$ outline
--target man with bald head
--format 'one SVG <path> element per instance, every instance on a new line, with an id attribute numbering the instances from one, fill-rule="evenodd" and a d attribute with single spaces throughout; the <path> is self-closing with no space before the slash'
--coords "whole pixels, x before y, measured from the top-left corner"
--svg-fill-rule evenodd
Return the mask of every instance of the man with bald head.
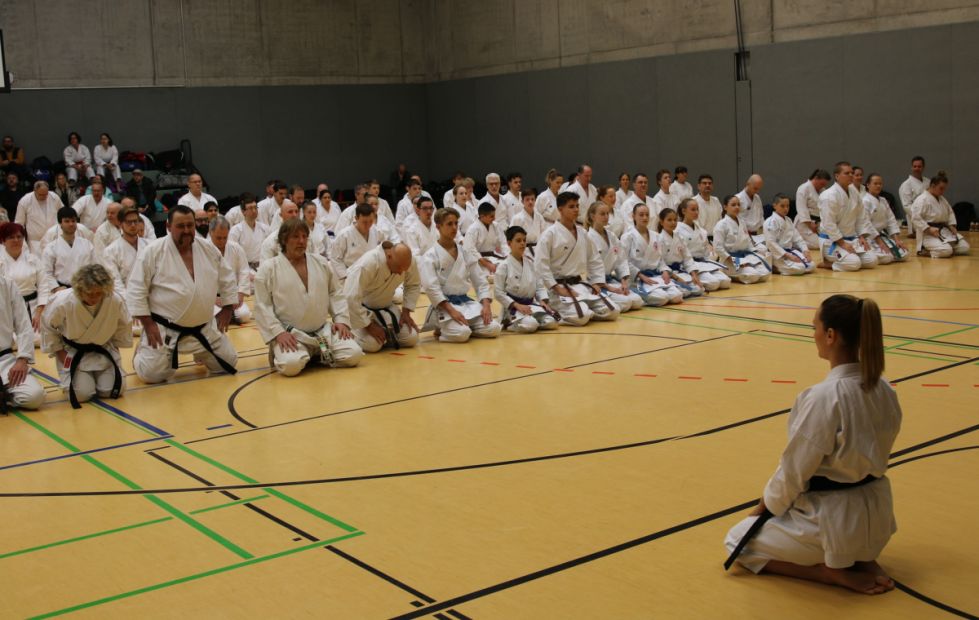
<path id="1" fill-rule="evenodd" d="M 278 235 L 281 224 L 292 219 L 299 219 L 300 215 L 298 206 L 289 199 L 285 199 L 280 208 L 278 225 L 272 228 L 270 232 L 262 244 L 261 248 L 260 261 L 263 261 L 278 255 L 280 251 L 280 245 Z"/>
<path id="2" fill-rule="evenodd" d="M 419 329 L 412 316 L 420 293 L 420 276 L 410 248 L 405 244 L 385 241 L 362 256 L 348 269 L 344 289 L 344 295 L 348 301 L 350 319 L 355 339 L 365 353 L 379 352 L 385 345 L 396 348 L 416 346 L 419 336 Z M 403 306 L 400 310 L 394 303 L 395 292 L 399 287 L 403 287 Z"/>
<path id="3" fill-rule="evenodd" d="M 764 185 L 762 177 L 757 174 L 752 174 L 747 181 L 743 190 L 736 195 L 739 199 L 741 207 L 741 217 L 745 222 L 749 233 L 754 237 L 764 235 L 764 210 L 760 192 Z M 759 242 L 764 243 L 764 237 Z M 760 240 L 753 239 L 756 243 Z"/>

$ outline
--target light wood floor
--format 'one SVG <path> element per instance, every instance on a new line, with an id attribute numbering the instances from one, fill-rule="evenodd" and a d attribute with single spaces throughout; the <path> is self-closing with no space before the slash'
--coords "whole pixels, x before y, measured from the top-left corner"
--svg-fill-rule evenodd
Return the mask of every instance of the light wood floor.
<path id="1" fill-rule="evenodd" d="M 124 398 L 72 409 L 49 381 L 47 407 L 0 420 L 0 617 L 170 618 L 175 617 L 457 618 L 848 617 L 893 619 L 951 617 L 949 610 L 979 615 L 979 479 L 979 256 L 918 260 L 853 274 L 819 273 L 733 289 L 676 306 L 630 313 L 613 323 L 457 345 L 433 343 L 429 333 L 418 348 L 370 355 L 356 369 L 313 369 L 291 379 L 269 374 L 266 350 L 252 325 L 231 331 L 241 357 L 237 376 L 209 376 L 189 362 L 170 385 L 144 386 L 132 375 Z M 723 570 L 723 535 L 758 497 L 785 444 L 786 413 L 800 390 L 822 379 L 828 370 L 811 343 L 813 310 L 825 296 L 839 291 L 876 298 L 885 315 L 888 378 L 895 382 L 905 414 L 891 473 L 899 529 L 880 560 L 906 590 L 871 598 L 824 586 Z M 53 375 L 52 361 L 40 356 L 36 368 L 42 377 Z"/>

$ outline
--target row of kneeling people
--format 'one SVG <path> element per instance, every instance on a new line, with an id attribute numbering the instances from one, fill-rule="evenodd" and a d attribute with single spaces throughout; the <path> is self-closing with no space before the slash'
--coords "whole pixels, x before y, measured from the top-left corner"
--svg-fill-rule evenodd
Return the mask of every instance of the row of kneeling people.
<path id="1" fill-rule="evenodd" d="M 60 236 L 44 250 L 44 261 L 32 260 L 20 225 L 7 223 L 0 230 L 5 252 L 4 275 L 13 280 L 30 270 L 9 268 L 23 262 L 34 266 L 34 298 L 16 281 L 32 329 L 42 331 L 46 309 L 59 299 L 82 298 L 82 289 L 70 292 L 75 274 L 83 264 L 102 263 L 112 285 L 101 297 L 122 299 L 126 325 L 131 315 L 143 329 L 133 366 L 145 382 L 166 381 L 175 371 L 178 352 L 190 352 L 212 370 L 234 371 L 236 354 L 223 332 L 234 316 L 247 321 L 250 312 L 243 299 L 254 290 L 256 315 L 263 338 L 270 345 L 276 370 L 295 376 L 311 361 L 332 366 L 355 366 L 363 353 L 376 351 L 386 344 L 409 347 L 417 341 L 419 331 L 433 330 L 441 341 L 462 342 L 471 336 L 494 337 L 504 328 L 525 332 L 616 318 L 619 313 L 645 305 L 658 306 L 729 286 L 732 279 L 747 283 L 765 280 L 772 271 L 793 275 L 811 272 L 814 265 L 805 242 L 787 218 L 788 198 L 778 197 L 760 239 L 751 235 L 739 217 L 738 197 L 726 198 L 723 218 L 715 225 L 713 240 L 698 223 L 698 203 L 692 199 L 682 200 L 677 212 L 667 206 L 657 214 L 657 226 L 650 226 L 649 206 L 634 205 L 631 225 L 620 241 L 609 228 L 610 206 L 597 201 L 587 210 L 587 230 L 578 224 L 578 195 L 569 192 L 558 195 L 558 218 L 531 247 L 521 225 L 499 232 L 492 205 L 481 205 L 478 219 L 460 244 L 458 233 L 459 214 L 449 207 L 433 214 L 431 201 L 415 200 L 415 228 L 431 231 L 425 248 L 387 240 L 375 228 L 376 214 L 369 204 L 357 205 L 350 238 L 363 241 L 358 259 L 340 269 L 319 253 L 311 252 L 310 233 L 315 224 L 296 215 L 284 217 L 276 231 L 274 247 L 255 272 L 228 237 L 228 223 L 217 217 L 203 232 L 191 209 L 177 206 L 170 215 L 169 236 L 149 243 L 139 235 L 140 217 L 132 208 L 120 214 L 122 236 L 99 257 L 76 233 L 77 217 L 70 208 L 59 213 Z M 93 396 L 118 394 L 123 387 L 116 356 L 94 349 L 86 356 L 72 355 L 81 346 L 117 346 L 116 342 L 87 342 L 95 315 L 90 307 L 78 326 L 81 334 L 64 332 L 63 347 L 44 345 L 65 372 L 61 382 L 75 404 Z M 896 233 L 871 243 L 870 233 L 857 236 L 870 256 L 901 260 L 907 253 Z M 422 289 L 432 303 L 421 330 L 411 316 Z M 84 388 L 72 389 L 71 378 L 88 367 L 104 365 Z M 826 200 L 822 221 L 845 223 Z M 490 310 L 492 297 L 500 301 L 503 312 L 495 318 Z M 495 240 L 491 250 L 481 249 L 480 238 Z M 823 259 L 840 264 L 843 260 L 824 254 Z M 850 218 L 859 225 L 859 212 Z"/>

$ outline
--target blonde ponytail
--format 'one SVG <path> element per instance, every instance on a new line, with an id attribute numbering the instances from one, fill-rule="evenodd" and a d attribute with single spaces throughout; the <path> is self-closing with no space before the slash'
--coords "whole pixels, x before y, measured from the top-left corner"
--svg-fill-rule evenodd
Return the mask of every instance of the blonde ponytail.
<path id="1" fill-rule="evenodd" d="M 860 301 L 859 361 L 861 366 L 862 384 L 863 391 L 868 391 L 877 385 L 883 372 L 885 363 L 884 356 L 882 328 L 882 322 L 879 308 L 875 301 L 869 298 L 865 298 Z"/>

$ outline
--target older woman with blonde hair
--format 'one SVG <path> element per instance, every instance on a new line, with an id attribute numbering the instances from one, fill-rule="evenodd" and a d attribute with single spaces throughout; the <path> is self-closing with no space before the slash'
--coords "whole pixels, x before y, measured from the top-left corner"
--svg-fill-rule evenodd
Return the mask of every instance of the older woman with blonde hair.
<path id="1" fill-rule="evenodd" d="M 94 263 L 80 267 L 72 277 L 72 287 L 54 294 L 42 317 L 42 350 L 57 359 L 62 389 L 67 392 L 73 408 L 80 408 L 80 404 L 96 397 L 119 397 L 125 386 L 119 349 L 132 347 L 131 318 L 124 300 L 114 289 L 114 278 L 104 266 Z"/>

